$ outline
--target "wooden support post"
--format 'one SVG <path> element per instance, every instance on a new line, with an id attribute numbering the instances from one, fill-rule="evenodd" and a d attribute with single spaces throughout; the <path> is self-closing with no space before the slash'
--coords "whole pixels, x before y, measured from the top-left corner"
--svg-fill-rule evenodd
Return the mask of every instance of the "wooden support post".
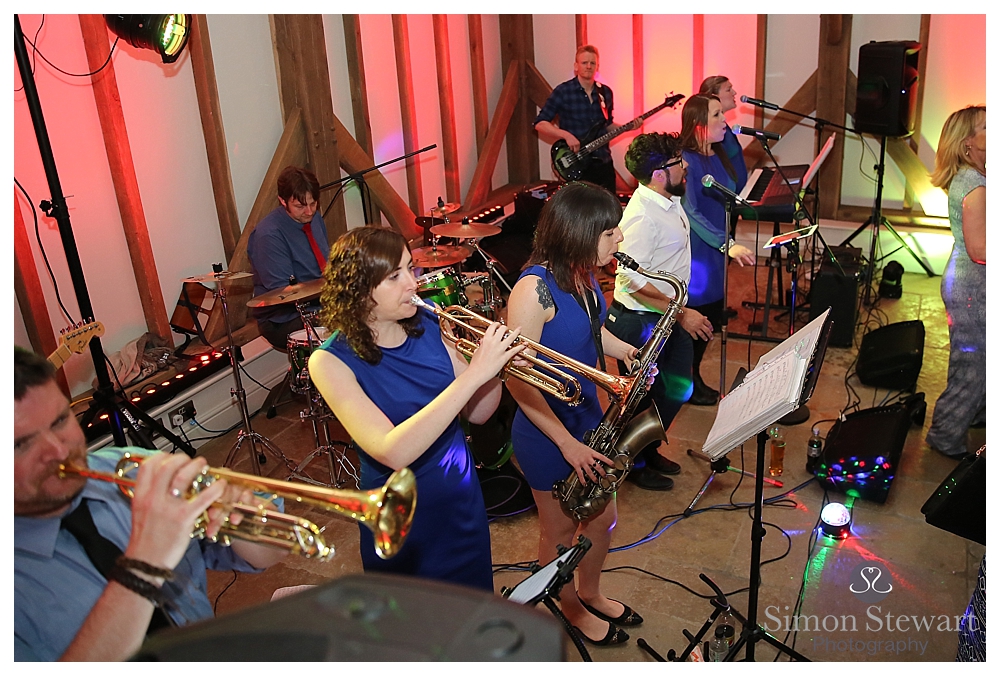
<path id="1" fill-rule="evenodd" d="M 781 107 L 801 112 L 814 110 L 816 103 L 816 91 L 817 73 L 814 71 L 786 103 Z M 776 114 L 763 129 L 783 135 L 787 133 L 801 121 L 801 117 L 780 111 Z M 747 164 L 748 170 L 752 170 L 768 159 L 765 152 L 761 148 L 759 143 L 753 143 L 744 150 L 744 154 Z M 773 142 L 772 147 L 780 142 Z"/>
<path id="2" fill-rule="evenodd" d="M 344 14 L 343 20 L 346 49 L 346 56 L 352 104 L 352 112 L 355 132 L 354 137 L 362 150 L 370 157 L 374 157 L 365 72 L 359 14 Z M 382 219 L 377 205 L 370 205 L 372 223 L 380 223 Z"/>
<path id="3" fill-rule="evenodd" d="M 704 64 L 705 18 L 704 14 L 694 14 L 692 17 L 692 82 L 691 91 L 697 93 L 704 78 Z"/>
<path id="4" fill-rule="evenodd" d="M 633 83 L 633 118 L 645 112 L 644 83 L 644 43 L 643 14 L 632 14 L 632 36 L 633 46 L 632 53 Z M 639 128 L 640 134 L 644 127 L 644 123 Z"/>
<path id="5" fill-rule="evenodd" d="M 507 146 L 509 182 L 527 184 L 539 180 L 539 160 L 537 136 L 532 126 L 537 112 L 534 105 L 525 94 L 526 69 L 520 69 L 520 80 L 518 84 L 518 99 L 507 132 Z M 508 71 L 513 61 L 534 62 L 532 15 L 519 15 L 501 14 L 499 18 L 501 46 L 501 62 Z"/>
<path id="6" fill-rule="evenodd" d="M 575 21 L 576 43 L 576 49 L 588 43 L 588 33 L 587 28 L 588 18 L 586 14 L 575 14 Z"/>
<path id="7" fill-rule="evenodd" d="M 286 122 L 292 110 L 298 108 L 301 112 L 306 142 L 308 165 L 322 184 L 341 178 L 339 153 L 334 132 L 332 99 L 324 29 L 322 16 L 313 14 L 273 14 L 271 21 L 283 118 Z M 342 199 L 333 204 L 326 220 L 328 234 L 331 242 L 347 231 L 346 211 Z M 321 207 L 325 211 L 324 199 L 320 199 Z"/>
<path id="8" fill-rule="evenodd" d="M 454 97 L 451 73 L 450 50 L 447 14 L 433 14 L 432 18 L 441 125 L 444 167 L 445 190 L 448 203 L 460 202 L 461 196 L 461 186 L 459 173 L 458 146 L 456 127 Z"/>
<path id="9" fill-rule="evenodd" d="M 416 127 L 415 98 L 413 88 L 412 70 L 410 65 L 407 17 L 402 14 L 392 14 L 393 37 L 399 98 L 404 153 L 410 153 L 418 149 L 416 141 L 417 132 Z M 422 185 L 420 167 L 415 156 L 405 161 L 409 207 L 415 213 L 423 213 L 422 202 Z"/>
<path id="10" fill-rule="evenodd" d="M 481 155 L 489 128 L 489 116 L 488 97 L 485 68 L 485 60 L 482 23 L 482 17 L 478 14 L 469 14 L 468 19 L 468 24 L 472 81 L 473 105 L 477 153 Z"/>
<path id="11" fill-rule="evenodd" d="M 815 105 L 801 111 L 815 109 L 816 116 L 841 125 L 846 121 L 847 74 L 850 62 L 852 15 L 821 15 Z M 818 218 L 833 218 L 839 208 L 841 191 L 844 145 L 841 141 L 826 160 L 819 172 L 819 195 L 820 213 L 814 215 Z M 837 130 L 825 128 L 818 141 L 817 150 L 826 142 L 827 138 Z"/>
<path id="12" fill-rule="evenodd" d="M 513 61 L 509 66 L 505 80 L 482 151 L 479 158 L 467 195 L 463 203 L 465 210 L 474 210 L 484 203 L 490 191 L 490 178 L 493 174 L 496 162 L 519 96 L 520 70 L 520 61 Z"/>
<path id="13" fill-rule="evenodd" d="M 82 14 L 79 17 L 89 69 L 93 72 L 92 83 L 96 106 L 107 152 L 110 170 L 141 304 L 148 331 L 166 340 L 171 340 L 171 331 L 147 228 L 139 190 L 113 63 L 106 61 L 111 48 L 107 26 L 102 15 Z"/>
<path id="14" fill-rule="evenodd" d="M 48 312 L 44 294 L 30 245 L 17 194 L 15 188 L 14 199 L 14 287 L 16 297 L 30 342 L 30 348 L 36 353 L 44 357 L 53 353 L 58 346 Z M 67 380 L 63 371 L 59 370 L 57 374 L 57 383 L 68 397 L 70 392 Z"/>
<path id="15" fill-rule="evenodd" d="M 756 49 L 755 88 L 753 98 L 766 98 L 765 86 L 766 80 L 766 56 L 767 34 L 767 14 L 757 14 Z M 754 123 L 755 128 L 762 128 L 764 121 L 764 109 L 755 106 Z"/>
<path id="16" fill-rule="evenodd" d="M 915 116 L 913 134 L 906 139 L 909 147 L 914 153 L 918 152 L 921 138 L 922 122 L 922 111 L 924 96 L 926 88 L 925 80 L 928 56 L 931 15 L 923 14 L 921 18 L 919 41 L 922 47 L 918 54 L 918 84 L 916 93 Z M 908 180 L 904 186 L 903 209 L 908 210 L 912 209 L 914 200 L 914 187 Z"/>
<path id="17" fill-rule="evenodd" d="M 207 19 L 204 14 L 193 15 L 192 27 L 188 47 L 190 55 L 203 134 L 205 139 L 209 170 L 225 256 L 227 261 L 233 254 L 241 232 L 230 168 L 226 138 L 222 116 Z"/>

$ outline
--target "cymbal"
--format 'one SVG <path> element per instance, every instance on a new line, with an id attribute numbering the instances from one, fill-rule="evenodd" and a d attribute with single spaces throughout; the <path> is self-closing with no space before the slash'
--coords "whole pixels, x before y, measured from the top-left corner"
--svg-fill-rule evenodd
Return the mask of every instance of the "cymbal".
<path id="1" fill-rule="evenodd" d="M 489 237 L 501 233 L 501 227 L 486 224 L 464 223 L 445 223 L 431 227 L 431 232 L 439 236 L 466 239 Z"/>
<path id="2" fill-rule="evenodd" d="M 224 271 L 219 273 L 212 273 L 186 278 L 181 281 L 186 282 L 198 283 L 207 283 L 228 281 L 243 278 L 252 277 L 252 273 L 240 271 Z"/>
<path id="3" fill-rule="evenodd" d="M 412 250 L 412 259 L 414 267 L 429 268 L 446 266 L 458 263 L 468 258 L 470 254 L 469 250 L 462 246 L 440 245 L 436 247 L 424 247 Z"/>
<path id="4" fill-rule="evenodd" d="M 426 228 L 446 223 L 446 221 L 440 218 L 435 218 L 423 216 L 415 218 L 415 224 L 423 228 Z"/>
<path id="5" fill-rule="evenodd" d="M 453 213 L 457 211 L 461 208 L 461 204 L 455 203 L 447 203 L 442 206 L 436 206 L 431 208 L 430 211 L 432 214 L 445 215 Z"/>
<path id="6" fill-rule="evenodd" d="M 318 297 L 321 293 L 324 282 L 322 277 L 311 281 L 287 286 L 279 289 L 275 289 L 259 295 L 250 299 L 247 303 L 250 308 L 267 307 L 288 303 L 308 301 Z"/>

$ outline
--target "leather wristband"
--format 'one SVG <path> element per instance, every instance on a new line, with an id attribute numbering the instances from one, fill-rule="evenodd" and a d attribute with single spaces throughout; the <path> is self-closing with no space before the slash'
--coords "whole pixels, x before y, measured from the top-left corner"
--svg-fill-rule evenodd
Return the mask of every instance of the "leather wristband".
<path id="1" fill-rule="evenodd" d="M 123 569 L 139 572 L 148 575 L 161 578 L 168 581 L 173 579 L 174 575 L 172 570 L 157 567 L 140 560 L 129 558 L 122 555 L 116 559 L 115 565 Z"/>
<path id="2" fill-rule="evenodd" d="M 160 588 L 147 581 L 140 578 L 128 570 L 117 564 L 111 568 L 109 579 L 114 580 L 127 589 L 145 598 L 158 607 L 162 606 L 165 599 L 164 595 Z"/>

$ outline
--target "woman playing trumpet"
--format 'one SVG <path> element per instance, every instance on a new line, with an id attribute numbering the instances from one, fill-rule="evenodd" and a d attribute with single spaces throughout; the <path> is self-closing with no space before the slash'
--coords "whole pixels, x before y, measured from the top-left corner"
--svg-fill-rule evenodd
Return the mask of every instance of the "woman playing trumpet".
<path id="1" fill-rule="evenodd" d="M 600 350 L 608 357 L 625 361 L 630 365 L 639 351 L 603 329 L 607 306 L 595 277 L 596 268 L 609 264 L 623 238 L 618 226 L 622 211 L 619 201 L 610 192 L 588 183 L 571 183 L 557 192 L 541 211 L 531 256 L 509 299 L 508 314 L 509 324 L 521 327 L 524 337 L 591 366 L 598 364 Z M 529 483 L 540 517 L 539 565 L 545 565 L 557 556 L 556 544 L 571 546 L 581 533 L 591 541 L 593 546 L 577 567 L 576 589 L 568 585 L 561 594 L 561 609 L 587 641 L 599 645 L 623 644 L 629 636 L 619 625 L 632 626 L 642 622 L 642 618 L 623 603 L 608 598 L 600 592 L 600 576 L 617 516 L 616 501 L 610 500 L 602 512 L 579 524 L 565 514 L 552 492 L 553 484 L 575 471 L 580 481 L 595 480 L 612 461 L 581 442 L 584 433 L 597 425 L 603 414 L 594 383 L 582 379 L 583 401 L 574 408 L 512 378 L 506 384 L 520 407 L 513 424 L 512 441 L 517 461 Z"/>
<path id="2" fill-rule="evenodd" d="M 401 573 L 453 582 L 493 591 L 489 529 L 481 490 L 458 416 L 462 414 L 475 424 L 486 421 L 498 405 L 502 389 L 497 374 L 523 347 L 511 347 L 519 332 L 490 323 L 470 363 L 442 338 L 436 317 L 410 303 L 417 289 L 409 248 L 402 235 L 378 227 L 363 227 L 348 232 L 333 245 L 326 270 L 320 317 L 333 334 L 309 359 L 309 375 L 360 450 L 362 490 L 382 485 L 392 471 L 408 465 L 416 475 L 418 502 L 409 536 L 397 555 L 387 561 L 376 557 L 370 531 L 361 527 L 361 554 L 365 570 Z"/>

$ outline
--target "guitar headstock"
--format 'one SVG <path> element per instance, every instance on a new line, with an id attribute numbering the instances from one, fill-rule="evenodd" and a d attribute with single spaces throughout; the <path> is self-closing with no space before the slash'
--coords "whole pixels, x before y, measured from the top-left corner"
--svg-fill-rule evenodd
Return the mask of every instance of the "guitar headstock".
<path id="1" fill-rule="evenodd" d="M 685 94 L 676 94 L 671 91 L 671 94 L 665 97 L 664 104 L 668 107 L 672 108 L 676 106 L 679 102 L 685 98 Z"/>
<path id="2" fill-rule="evenodd" d="M 98 321 L 76 323 L 60 332 L 60 344 L 74 353 L 80 354 L 86 349 L 91 339 L 95 337 L 99 337 L 104 335 L 105 329 L 102 323 Z"/>

